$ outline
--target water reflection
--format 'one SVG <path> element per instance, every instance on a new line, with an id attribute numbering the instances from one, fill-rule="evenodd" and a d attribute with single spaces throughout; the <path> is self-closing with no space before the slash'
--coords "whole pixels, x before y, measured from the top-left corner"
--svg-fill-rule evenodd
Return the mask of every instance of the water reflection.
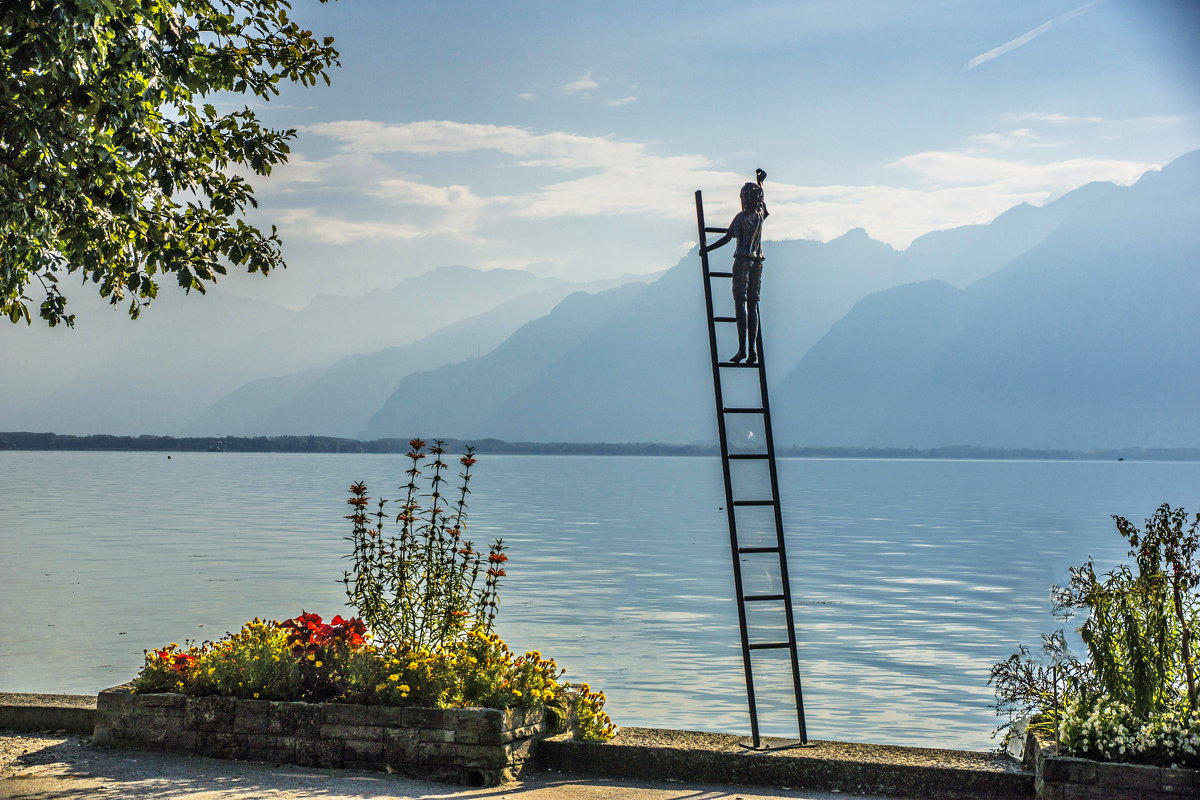
<path id="1" fill-rule="evenodd" d="M 1124 555 L 1108 514 L 1144 518 L 1162 501 L 1197 508 L 1200 464 L 784 460 L 780 468 L 810 735 L 821 738 L 987 749 L 994 724 L 986 681 L 989 666 L 1052 627 L 1046 590 L 1090 554 L 1105 564 Z M 7 690 L 90 692 L 124 680 L 137 670 L 144 647 L 185 639 L 214 638 L 252 616 L 285 617 L 306 609 L 329 615 L 341 610 L 345 488 L 355 479 L 392 498 L 405 464 L 402 457 L 222 454 L 36 453 L 0 453 L 0 686 Z M 480 460 L 472 499 L 470 536 L 480 542 L 503 536 L 513 557 L 502 597 L 501 631 L 514 646 L 549 652 L 575 677 L 605 688 L 618 723 L 743 732 L 747 726 L 719 465 L 715 459 L 491 456 Z M 794 718 L 782 700 L 791 684 L 785 659 L 756 656 L 766 733 L 794 734 Z M 748 562 L 747 579 L 769 586 L 768 575 Z"/>

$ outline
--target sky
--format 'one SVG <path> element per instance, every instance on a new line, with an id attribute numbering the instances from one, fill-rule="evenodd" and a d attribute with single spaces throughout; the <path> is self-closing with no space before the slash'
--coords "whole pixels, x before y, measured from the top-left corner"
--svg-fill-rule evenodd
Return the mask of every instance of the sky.
<path id="1" fill-rule="evenodd" d="M 703 190 L 709 225 L 724 225 L 737 209 L 737 191 L 759 166 L 767 171 L 768 239 L 831 239 L 857 227 L 899 249 L 927 231 L 987 221 L 1020 202 L 1041 204 L 1092 180 L 1126 183 L 1200 146 L 1200 3 L 1180 0 L 796 0 L 784 2 L 561 2 L 425 0 L 296 0 L 294 16 L 318 35 L 334 35 L 342 59 L 329 87 L 287 87 L 279 98 L 253 107 L 267 125 L 298 129 L 290 164 L 252 182 L 261 203 L 255 221 L 280 227 L 289 268 L 285 273 L 227 278 L 224 289 L 299 308 L 317 293 L 357 295 L 445 265 L 523 269 L 573 282 L 655 272 L 675 264 L 697 242 L 693 192 Z M 223 98 L 230 110 L 245 100 Z"/>

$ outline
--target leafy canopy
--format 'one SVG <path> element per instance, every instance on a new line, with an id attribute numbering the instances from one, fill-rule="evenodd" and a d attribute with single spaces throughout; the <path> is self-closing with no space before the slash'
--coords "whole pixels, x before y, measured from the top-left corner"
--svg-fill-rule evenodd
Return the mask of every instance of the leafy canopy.
<path id="1" fill-rule="evenodd" d="M 5 0 L 0 6 L 0 311 L 13 322 L 31 322 L 29 306 L 40 295 L 40 317 L 51 325 L 74 323 L 59 285 L 65 274 L 78 273 L 114 305 L 127 300 L 131 318 L 157 295 L 159 277 L 172 275 L 183 289 L 202 291 L 232 264 L 261 274 L 285 265 L 274 226 L 268 235 L 243 219 L 248 207 L 257 205 L 250 186 L 236 171 L 265 175 L 286 159 L 295 131 L 264 128 L 249 107 L 223 114 L 204 99 L 216 92 L 249 93 L 265 101 L 278 94 L 281 80 L 311 86 L 339 61 L 330 36 L 319 40 L 288 17 L 288 0 Z"/>

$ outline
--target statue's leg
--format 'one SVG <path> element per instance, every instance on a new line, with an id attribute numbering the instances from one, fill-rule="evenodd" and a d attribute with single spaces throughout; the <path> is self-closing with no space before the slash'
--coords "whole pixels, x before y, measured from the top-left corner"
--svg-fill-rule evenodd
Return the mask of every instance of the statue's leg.
<path id="1" fill-rule="evenodd" d="M 745 321 L 745 330 L 742 341 L 746 342 L 748 354 L 747 359 L 748 363 L 756 363 L 758 358 L 757 349 L 757 340 L 759 320 L 758 302 L 748 300 L 745 305 L 746 307 L 742 314 Z"/>
<path id="2" fill-rule="evenodd" d="M 757 349 L 759 325 L 759 309 L 758 305 L 760 294 L 762 261 L 754 261 L 748 266 L 747 271 L 745 312 L 746 320 L 746 332 L 743 341 L 747 343 L 748 363 L 756 363 L 758 359 Z"/>
<path id="3" fill-rule="evenodd" d="M 747 329 L 747 304 L 746 300 L 747 284 L 747 272 L 745 259 L 735 256 L 733 260 L 732 275 L 732 293 L 739 348 L 737 354 L 730 359 L 730 363 L 739 363 L 746 357 Z"/>
<path id="4" fill-rule="evenodd" d="M 729 359 L 733 363 L 739 363 L 746 357 L 747 329 L 748 322 L 747 313 L 747 303 L 743 300 L 735 298 L 735 312 L 736 326 L 739 345 L 737 354 Z"/>

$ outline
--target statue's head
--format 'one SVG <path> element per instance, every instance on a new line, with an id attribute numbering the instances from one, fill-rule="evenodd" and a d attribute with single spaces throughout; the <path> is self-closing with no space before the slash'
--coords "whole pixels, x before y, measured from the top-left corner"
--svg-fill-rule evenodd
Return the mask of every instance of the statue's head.
<path id="1" fill-rule="evenodd" d="M 740 193 L 742 208 L 746 211 L 750 211 L 754 210 L 760 205 L 764 204 L 764 195 L 762 187 L 756 183 L 746 182 L 742 188 Z"/>

